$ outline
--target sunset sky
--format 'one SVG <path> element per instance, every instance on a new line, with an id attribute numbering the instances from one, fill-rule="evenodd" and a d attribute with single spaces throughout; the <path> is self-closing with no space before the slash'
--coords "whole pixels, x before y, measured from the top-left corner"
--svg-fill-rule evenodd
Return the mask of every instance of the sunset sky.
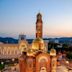
<path id="1" fill-rule="evenodd" d="M 39 11 L 42 15 L 43 19 L 43 33 L 44 37 L 71 37 L 72 35 L 72 0 L 0 0 L 0 36 L 4 37 L 8 37 L 6 36 L 17 38 L 19 34 L 23 33 L 27 35 L 27 38 L 34 38 L 35 36 L 35 28 L 36 16 Z"/>

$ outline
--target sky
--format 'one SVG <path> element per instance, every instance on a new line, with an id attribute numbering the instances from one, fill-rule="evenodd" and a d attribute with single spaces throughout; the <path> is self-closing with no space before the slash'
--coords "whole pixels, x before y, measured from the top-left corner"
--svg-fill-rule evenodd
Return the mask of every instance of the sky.
<path id="1" fill-rule="evenodd" d="M 35 38 L 35 34 L 36 18 L 37 13 L 39 13 L 39 11 L 42 15 L 43 25 L 43 37 L 71 37 L 72 35 L 72 0 L 0 0 L 0 36 L 5 37 L 12 37 L 17 38 L 19 34 L 23 34 L 27 35 L 27 38 Z"/>

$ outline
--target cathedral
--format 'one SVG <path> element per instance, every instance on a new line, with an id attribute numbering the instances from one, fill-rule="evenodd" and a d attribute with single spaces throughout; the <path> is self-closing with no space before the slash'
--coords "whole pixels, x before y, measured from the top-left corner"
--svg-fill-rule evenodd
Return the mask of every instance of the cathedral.
<path id="1" fill-rule="evenodd" d="M 53 48 L 51 49 L 49 53 L 48 52 L 48 47 L 46 43 L 43 39 L 43 26 L 42 15 L 39 13 L 38 12 L 36 19 L 37 17 L 36 24 L 36 39 L 33 40 L 32 44 L 29 45 L 27 41 L 26 40 L 22 38 L 19 40 L 19 45 L 20 43 L 19 47 L 21 50 L 21 56 L 19 58 L 19 62 L 20 72 L 56 72 L 57 60 L 56 54 L 56 50 Z"/>

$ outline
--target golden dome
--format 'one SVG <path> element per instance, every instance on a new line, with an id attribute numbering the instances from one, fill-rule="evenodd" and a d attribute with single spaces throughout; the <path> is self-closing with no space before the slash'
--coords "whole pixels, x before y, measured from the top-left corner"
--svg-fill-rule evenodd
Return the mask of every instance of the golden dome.
<path id="1" fill-rule="evenodd" d="M 51 57 L 52 56 L 56 56 L 56 50 L 52 48 L 50 52 Z"/>
<path id="2" fill-rule="evenodd" d="M 21 53 L 23 52 L 27 52 L 28 48 L 28 42 L 25 40 L 23 40 L 19 42 L 19 49 Z"/>
<path id="3" fill-rule="evenodd" d="M 39 38 L 35 38 L 37 39 L 33 40 L 32 47 L 33 50 L 43 50 L 45 47 L 43 39 Z"/>
<path id="4" fill-rule="evenodd" d="M 28 56 L 34 56 L 34 53 L 32 49 L 29 49 L 27 53 Z"/>

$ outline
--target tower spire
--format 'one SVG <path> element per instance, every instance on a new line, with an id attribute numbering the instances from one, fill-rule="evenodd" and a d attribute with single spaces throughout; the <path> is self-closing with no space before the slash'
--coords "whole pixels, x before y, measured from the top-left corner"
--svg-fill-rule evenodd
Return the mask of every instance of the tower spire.
<path id="1" fill-rule="evenodd" d="M 41 13 L 39 13 L 37 14 L 36 27 L 36 38 L 42 38 L 42 33 L 43 35 L 42 30 L 43 24 L 42 20 L 42 16 Z"/>

